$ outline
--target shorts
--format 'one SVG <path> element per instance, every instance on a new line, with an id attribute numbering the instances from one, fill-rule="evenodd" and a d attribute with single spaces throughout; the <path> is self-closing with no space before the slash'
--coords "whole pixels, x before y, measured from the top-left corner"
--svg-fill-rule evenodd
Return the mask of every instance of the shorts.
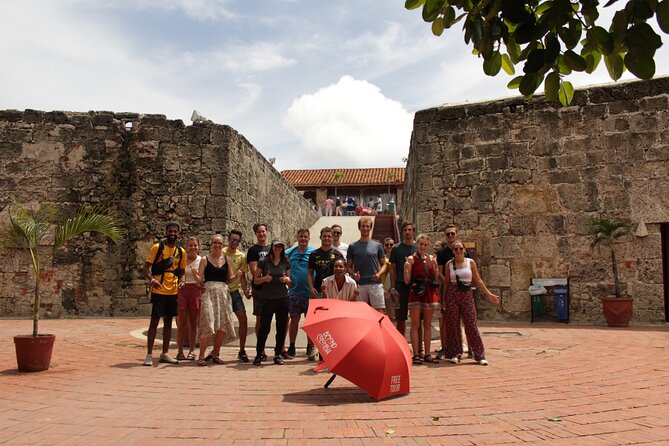
<path id="1" fill-rule="evenodd" d="M 159 317 L 176 317 L 178 314 L 178 310 L 177 295 L 164 295 L 155 293 L 151 293 L 151 301 L 152 305 L 151 316 L 152 318 Z"/>
<path id="2" fill-rule="evenodd" d="M 397 311 L 395 316 L 397 321 L 406 321 L 408 318 L 408 307 L 409 299 L 410 287 L 403 282 L 396 282 L 395 287 L 399 295 L 399 307 Z"/>
<path id="3" fill-rule="evenodd" d="M 302 314 L 307 314 L 309 303 L 309 298 L 297 294 L 289 291 L 288 295 L 289 301 L 288 307 L 289 309 L 289 314 L 291 318 L 298 317 Z"/>
<path id="4" fill-rule="evenodd" d="M 359 289 L 360 293 L 357 298 L 357 301 L 362 301 L 370 304 L 373 308 L 378 309 L 385 309 L 385 301 L 383 285 L 380 283 L 377 284 L 359 285 Z"/>
<path id="5" fill-rule="evenodd" d="M 261 316 L 262 308 L 262 304 L 261 299 L 260 297 L 256 295 L 255 289 L 252 293 L 253 306 L 253 310 L 252 314 L 255 316 Z"/>
<path id="6" fill-rule="evenodd" d="M 191 310 L 192 311 L 199 311 L 201 306 L 201 296 L 202 292 L 199 286 L 195 284 L 186 284 L 181 288 L 179 289 L 178 296 L 178 310 L 181 311 Z"/>
<path id="7" fill-rule="evenodd" d="M 234 291 L 230 291 L 232 306 L 232 310 L 234 313 L 245 312 L 245 305 L 242 294 L 239 290 Z"/>

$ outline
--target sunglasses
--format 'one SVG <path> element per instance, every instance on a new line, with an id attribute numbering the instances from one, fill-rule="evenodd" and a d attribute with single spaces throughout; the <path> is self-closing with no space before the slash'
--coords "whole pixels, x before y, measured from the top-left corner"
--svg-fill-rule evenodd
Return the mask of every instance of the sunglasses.
<path id="1" fill-rule="evenodd" d="M 240 243 L 241 240 L 239 239 L 229 239 L 229 243 L 231 244 L 236 243 Z"/>
<path id="2" fill-rule="evenodd" d="M 341 232 L 333 231 L 332 234 L 335 235 L 340 235 L 343 233 Z"/>
<path id="3" fill-rule="evenodd" d="M 387 247 L 391 247 L 394 245 L 391 243 L 385 243 L 384 246 Z"/>
<path id="4" fill-rule="evenodd" d="M 465 248 L 460 247 L 456 247 L 451 250 L 455 251 L 465 251 Z"/>
<path id="5" fill-rule="evenodd" d="M 454 232 L 448 232 L 447 231 L 446 236 L 454 236 L 457 234 Z"/>

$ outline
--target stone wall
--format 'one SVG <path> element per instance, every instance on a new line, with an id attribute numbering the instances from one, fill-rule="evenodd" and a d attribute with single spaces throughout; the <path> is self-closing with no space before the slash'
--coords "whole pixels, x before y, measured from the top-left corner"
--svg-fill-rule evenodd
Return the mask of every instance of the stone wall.
<path id="1" fill-rule="evenodd" d="M 167 120 L 164 115 L 100 112 L 78 113 L 7 110 L 0 113 L 0 221 L 7 221 L 7 209 L 12 197 L 27 205 L 49 202 L 59 205 L 66 216 L 82 203 L 102 203 L 116 209 L 128 220 L 129 238 L 120 249 L 110 248 L 103 240 L 77 241 L 57 255 L 54 266 L 43 271 L 43 307 L 50 315 L 146 315 L 149 311 L 146 286 L 141 273 L 141 267 L 152 243 L 164 233 L 165 222 L 174 221 L 181 223 L 183 236 L 197 235 L 207 246 L 211 234 L 237 228 L 244 233 L 246 245 L 254 241 L 252 225 L 260 221 L 268 223 L 270 235 L 294 239 L 297 228 L 310 226 L 317 218 L 309 203 L 269 164 L 244 137 L 228 126 L 206 123 L 185 126 L 181 120 Z M 3 256 L 0 261 L 0 316 L 22 316 L 30 313 L 32 274 L 20 258 Z"/>
<path id="2" fill-rule="evenodd" d="M 616 246 L 623 293 L 635 298 L 633 322 L 659 322 L 664 320 L 664 303 L 660 225 L 669 221 L 669 77 L 647 81 L 621 83 L 577 91 L 572 106 L 562 108 L 546 103 L 541 96 L 528 101 L 518 98 L 424 110 L 416 113 L 408 165 L 402 218 L 418 222 L 418 230 L 441 238 L 444 225 L 453 222 L 460 228 L 463 240 L 477 241 L 484 282 L 503 297 L 501 307 L 496 308 L 480 299 L 479 308 L 485 318 L 529 320 L 530 311 L 528 288 L 530 278 L 569 276 L 571 281 L 571 319 L 577 321 L 603 322 L 599 296 L 611 295 L 613 286 L 610 259 L 606 252 L 590 251 L 585 221 L 598 214 L 628 218 L 634 222 L 644 221 L 649 231 L 648 237 L 627 236 Z"/>

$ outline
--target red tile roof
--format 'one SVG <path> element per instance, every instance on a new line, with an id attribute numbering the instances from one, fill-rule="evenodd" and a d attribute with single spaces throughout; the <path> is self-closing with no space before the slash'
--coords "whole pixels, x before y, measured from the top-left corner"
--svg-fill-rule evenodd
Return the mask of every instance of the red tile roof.
<path id="1" fill-rule="evenodd" d="M 295 187 L 316 186 L 327 186 L 331 185 L 344 186 L 371 185 L 399 185 L 403 184 L 405 175 L 405 168 L 401 167 L 394 168 L 368 168 L 346 169 L 324 169 L 302 170 L 285 170 L 280 173 L 289 183 Z M 335 175 L 338 171 L 342 176 L 337 181 Z"/>

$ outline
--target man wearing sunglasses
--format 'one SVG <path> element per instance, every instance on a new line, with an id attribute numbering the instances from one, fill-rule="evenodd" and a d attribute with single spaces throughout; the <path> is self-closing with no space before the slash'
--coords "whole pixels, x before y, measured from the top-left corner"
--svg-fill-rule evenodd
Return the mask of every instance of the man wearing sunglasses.
<path id="1" fill-rule="evenodd" d="M 239 325 L 239 335 L 240 349 L 238 353 L 238 359 L 243 362 L 248 362 L 249 359 L 245 351 L 245 345 L 247 334 L 247 318 L 244 300 L 241 295 L 243 293 L 247 299 L 251 298 L 248 288 L 247 279 L 248 266 L 246 256 L 239 248 L 242 238 L 242 232 L 233 228 L 228 235 L 228 245 L 224 251 L 224 255 L 231 260 L 230 264 L 233 269 L 232 273 L 235 279 L 227 284 L 232 300 L 232 309 L 238 319 Z M 236 272 L 241 270 L 245 273 L 237 280 Z"/>
<path id="2" fill-rule="evenodd" d="M 337 224 L 331 226 L 332 232 L 332 247 L 339 252 L 340 252 L 343 257 L 346 258 L 349 245 L 339 241 L 342 234 L 342 227 Z"/>

